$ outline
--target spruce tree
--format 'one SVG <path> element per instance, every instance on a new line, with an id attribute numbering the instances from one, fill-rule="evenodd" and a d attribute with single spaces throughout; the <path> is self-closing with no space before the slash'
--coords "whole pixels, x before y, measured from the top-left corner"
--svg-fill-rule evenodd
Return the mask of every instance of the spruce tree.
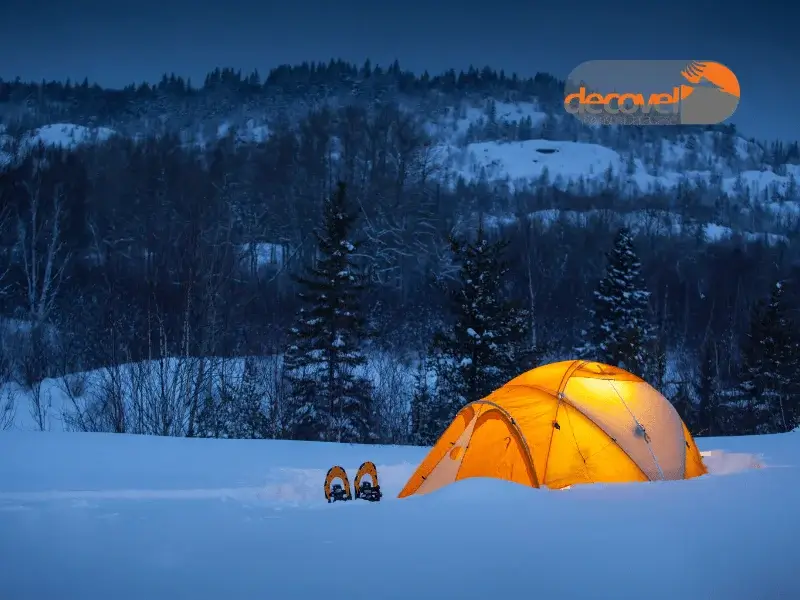
<path id="1" fill-rule="evenodd" d="M 268 428 L 269 424 L 268 417 L 264 409 L 264 391 L 259 374 L 259 366 L 253 357 L 245 357 L 243 361 L 243 369 L 236 400 L 237 412 L 236 437 L 245 439 L 262 438 L 268 437 Z"/>
<path id="2" fill-rule="evenodd" d="M 518 123 L 517 135 L 517 139 L 521 141 L 525 141 L 529 140 L 533 138 L 533 127 L 532 118 L 529 116 L 524 116 Z"/>
<path id="3" fill-rule="evenodd" d="M 695 388 L 698 401 L 695 419 L 691 428 L 693 435 L 712 436 L 721 435 L 721 425 L 723 421 L 721 411 L 721 400 L 716 357 L 716 348 L 712 342 L 708 342 L 703 346 L 700 364 L 699 375 Z"/>
<path id="4" fill-rule="evenodd" d="M 432 445 L 447 425 L 440 416 L 441 408 L 441 403 L 437 401 L 438 397 L 432 393 L 429 381 L 429 365 L 427 359 L 423 358 L 419 363 L 414 376 L 414 387 L 411 402 L 411 444 L 423 446 Z"/>
<path id="5" fill-rule="evenodd" d="M 218 398 L 210 394 L 204 397 L 200 405 L 195 426 L 195 434 L 197 437 L 216 438 L 224 438 L 229 437 L 227 425 L 229 421 L 228 416 L 228 409 L 233 405 L 229 398 L 223 398 L 221 392 Z"/>
<path id="6" fill-rule="evenodd" d="M 594 293 L 594 305 L 589 314 L 589 328 L 581 332 L 583 337 L 577 352 L 580 357 L 620 367 L 640 376 L 647 377 L 656 369 L 654 354 L 655 340 L 654 329 L 650 320 L 649 293 L 646 289 L 641 274 L 641 264 L 636 254 L 630 229 L 621 228 L 615 238 L 613 248 L 607 255 L 608 262 L 604 275 Z"/>
<path id="7" fill-rule="evenodd" d="M 450 302 L 454 320 L 453 326 L 435 334 L 433 343 L 439 407 L 433 413 L 437 435 L 441 433 L 455 414 L 464 404 L 482 398 L 530 367 L 531 350 L 528 346 L 528 322 L 526 311 L 506 293 L 506 276 L 509 269 L 502 256 L 508 243 L 503 240 L 489 242 L 480 224 L 475 241 L 451 239 L 451 250 L 460 267 L 458 285 L 450 291 Z"/>
<path id="8" fill-rule="evenodd" d="M 742 414 L 738 425 L 739 433 L 772 433 L 792 430 L 797 427 L 800 414 L 800 390 L 798 386 L 797 374 L 800 361 L 796 324 L 789 319 L 784 299 L 784 287 L 779 281 L 774 287 L 768 300 L 759 302 L 753 307 L 750 329 L 743 343 L 739 385 L 739 408 Z"/>
<path id="9" fill-rule="evenodd" d="M 226 377 L 221 377 L 213 392 L 202 400 L 198 413 L 196 427 L 197 437 L 208 437 L 238 439 L 270 437 L 269 421 L 264 402 L 264 391 L 258 371 L 258 365 L 253 357 L 247 357 L 243 359 L 241 377 L 231 381 Z"/>
<path id="10" fill-rule="evenodd" d="M 674 393 L 669 396 L 669 400 L 672 404 L 678 414 L 692 433 L 694 429 L 697 419 L 697 411 L 692 396 L 692 382 L 681 382 L 677 384 Z"/>
<path id="11" fill-rule="evenodd" d="M 308 268 L 306 275 L 297 279 L 302 291 L 298 298 L 302 305 L 290 334 L 292 340 L 285 357 L 285 372 L 290 384 L 289 436 L 295 439 L 336 441 L 353 443 L 373 441 L 378 437 L 372 426 L 371 383 L 360 373 L 367 361 L 360 348 L 367 337 L 366 321 L 360 306 L 364 284 L 353 258 L 359 244 L 349 239 L 356 217 L 349 209 L 345 183 L 339 183 L 336 193 L 325 202 L 322 226 L 315 234 L 318 246 L 317 264 Z"/>

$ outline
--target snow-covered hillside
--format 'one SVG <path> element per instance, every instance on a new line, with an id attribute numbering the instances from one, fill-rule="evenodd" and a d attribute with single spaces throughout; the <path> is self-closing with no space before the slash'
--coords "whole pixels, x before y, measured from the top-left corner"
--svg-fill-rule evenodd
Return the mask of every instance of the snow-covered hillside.
<path id="1" fill-rule="evenodd" d="M 591 182 L 601 182 L 609 175 L 622 176 L 630 187 L 628 191 L 632 196 L 676 187 L 680 181 L 694 186 L 701 182 L 708 184 L 713 174 L 709 171 L 666 171 L 661 175 L 653 175 L 641 159 L 635 159 L 629 173 L 626 161 L 618 152 L 598 144 L 535 139 L 515 142 L 482 142 L 469 144 L 462 148 L 451 147 L 446 149 L 443 164 L 454 169 L 455 174 L 469 180 L 484 178 L 490 181 L 508 181 L 512 184 L 544 184 L 567 190 L 581 179 Z M 752 197 L 767 192 L 785 193 L 792 180 L 800 178 L 800 165 L 786 165 L 787 175 L 778 175 L 770 170 L 745 170 L 736 175 L 722 178 L 722 189 L 727 193 L 733 193 L 738 185 L 743 185 L 746 193 Z"/>
<path id="2" fill-rule="evenodd" d="M 26 132 L 17 139 L 0 130 L 0 168 L 14 163 L 15 157 L 23 156 L 33 148 L 40 145 L 47 147 L 71 150 L 83 145 L 94 143 L 102 143 L 119 134 L 112 129 L 105 127 L 89 127 L 68 123 L 53 123 Z"/>
<path id="3" fill-rule="evenodd" d="M 573 142 L 534 140 L 504 143 L 492 142 L 471 143 L 464 147 L 455 166 L 457 174 L 468 180 L 483 177 L 490 180 L 501 180 L 507 178 L 512 181 L 535 182 L 541 179 L 543 175 L 549 177 L 547 183 L 554 183 L 562 187 L 583 177 L 592 179 L 603 176 L 605 170 L 610 166 L 618 172 L 621 167 L 621 158 L 616 152 L 599 145 Z"/>
<path id="4" fill-rule="evenodd" d="M 463 144 L 470 127 L 485 123 L 489 115 L 486 106 L 477 106 L 473 104 L 464 103 L 455 107 L 447 107 L 436 117 L 425 123 L 425 129 L 433 138 Z M 528 102 L 511 103 L 507 102 L 494 102 L 494 118 L 497 123 L 517 124 L 521 121 L 528 119 L 532 126 L 541 124 L 547 117 L 546 113 L 541 111 L 538 105 Z M 414 112 L 415 108 L 411 106 L 405 109 L 410 112 Z"/>
<path id="5" fill-rule="evenodd" d="M 22 138 L 22 147 L 27 148 L 41 144 L 48 146 L 71 149 L 83 144 L 92 143 L 100 143 L 117 134 L 114 130 L 104 127 L 91 128 L 67 123 L 56 123 L 54 124 L 46 125 L 25 134 Z"/>
<path id="6" fill-rule="evenodd" d="M 791 510 L 800 503 L 800 433 L 744 438 L 697 439 L 712 474 L 688 481 L 574 487 L 563 491 L 538 490 L 496 480 L 466 480 L 429 495 L 397 501 L 396 495 L 427 449 L 250 440 L 209 440 L 103 434 L 0 432 L 0 575 L 0 597 L 21 600 L 49 598 L 90 600 L 117 599 L 322 598 L 332 596 L 366 599 L 521 597 L 533 593 L 536 597 L 589 600 L 665 599 L 732 600 L 799 598 L 800 581 L 796 576 L 796 548 L 800 525 Z M 377 463 L 384 501 L 325 504 L 321 485 L 328 467 L 341 463 L 351 476 L 365 459 Z"/>
<path id="7" fill-rule="evenodd" d="M 444 107 L 432 113 L 417 114 L 418 107 L 405 105 L 404 110 L 420 119 L 431 140 L 426 149 L 431 176 L 453 186 L 460 178 L 469 182 L 482 181 L 498 189 L 531 189 L 550 187 L 580 195 L 595 195 L 613 186 L 615 196 L 635 202 L 637 198 L 679 188 L 702 190 L 703 202 L 712 206 L 723 193 L 737 202 L 735 210 L 741 213 L 756 210 L 768 213 L 775 224 L 791 228 L 800 221 L 800 165 L 788 164 L 777 167 L 766 162 L 767 151 L 756 142 L 737 137 L 728 144 L 725 157 L 719 153 L 725 144 L 719 132 L 708 132 L 638 143 L 630 148 L 621 148 L 618 138 L 608 135 L 617 141 L 614 148 L 596 142 L 555 140 L 538 138 L 510 140 L 508 136 L 530 135 L 543 131 L 547 122 L 560 122 L 565 115 L 548 115 L 534 102 L 500 102 L 489 100 Z M 11 164 L 14 152 L 23 153 L 36 144 L 72 149 L 84 144 L 106 141 L 118 133 L 107 127 L 92 128 L 66 123 L 54 123 L 25 133 L 15 142 L 7 134 L 0 135 L 0 165 Z M 206 147 L 211 142 L 232 134 L 236 143 L 262 143 L 271 136 L 271 126 L 265 119 L 251 118 L 237 121 L 231 118 L 198 125 L 180 132 L 185 144 Z M 725 237 L 731 225 L 708 222 L 709 238 Z M 749 237 L 775 233 L 777 227 L 762 225 L 767 231 L 753 230 L 736 231 Z M 339 140 L 334 134 L 328 156 L 335 161 L 338 154 Z M 785 241 L 783 237 L 772 235 L 771 242 Z M 675 213 L 670 219 L 680 221 L 681 217 Z"/>
<path id="8" fill-rule="evenodd" d="M 715 134 L 711 132 L 682 141 L 662 140 L 660 149 L 647 148 L 647 156 L 624 156 L 617 150 L 595 143 L 531 139 L 520 141 L 493 140 L 469 143 L 466 135 L 470 128 L 485 128 L 490 111 L 497 126 L 517 125 L 525 119 L 534 126 L 549 118 L 534 102 L 494 102 L 481 106 L 467 104 L 447 108 L 424 122 L 425 129 L 435 142 L 430 153 L 444 170 L 445 178 L 451 181 L 460 176 L 467 180 L 485 179 L 491 182 L 505 181 L 512 185 L 550 185 L 566 190 L 583 180 L 588 184 L 601 182 L 611 175 L 622 178 L 627 185 L 625 191 L 632 196 L 675 187 L 681 182 L 691 185 L 706 184 L 716 175 L 722 175 L 721 188 L 728 194 L 741 193 L 747 196 L 799 194 L 795 187 L 800 176 L 800 165 L 785 165 L 781 175 L 770 168 L 742 169 L 734 173 L 722 158 L 713 152 Z M 105 141 L 118 133 L 107 127 L 92 128 L 66 123 L 53 123 L 25 133 L 19 142 L 21 151 L 39 143 L 69 149 L 87 143 Z M 233 134 L 239 143 L 261 143 L 270 136 L 270 124 L 251 118 L 238 127 L 228 120 L 221 121 L 212 132 L 203 127 L 185 131 L 182 137 L 186 143 L 205 146 L 211 141 Z M 763 155 L 763 149 L 742 138 L 736 138 L 733 149 L 734 157 L 741 161 Z M 685 169 L 688 154 L 693 154 L 693 162 L 707 168 Z M 0 147 L 8 150 L 13 140 L 6 134 L 0 137 Z M 655 169 L 650 158 L 657 153 L 659 166 Z M 792 197 L 792 211 L 800 212 Z"/>

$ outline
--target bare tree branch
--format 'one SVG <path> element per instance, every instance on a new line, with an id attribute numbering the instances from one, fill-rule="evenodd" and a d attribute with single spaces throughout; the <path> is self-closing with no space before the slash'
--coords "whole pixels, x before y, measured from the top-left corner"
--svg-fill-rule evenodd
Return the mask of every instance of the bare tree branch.
<path id="1" fill-rule="evenodd" d="M 45 212 L 41 197 L 41 181 L 37 179 L 34 183 L 27 182 L 23 184 L 28 197 L 27 211 L 21 213 L 18 218 L 18 243 L 21 251 L 24 274 L 25 293 L 30 317 L 36 325 L 42 324 L 50 316 L 57 298 L 69 258 L 62 236 L 63 198 L 60 189 L 55 190 L 52 197 L 52 214 L 48 217 Z"/>

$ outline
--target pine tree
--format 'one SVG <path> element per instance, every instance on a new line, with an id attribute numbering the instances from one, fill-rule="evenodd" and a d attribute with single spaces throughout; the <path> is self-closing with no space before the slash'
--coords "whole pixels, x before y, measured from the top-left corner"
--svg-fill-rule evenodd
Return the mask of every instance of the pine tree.
<path id="1" fill-rule="evenodd" d="M 212 395 L 208 395 L 201 401 L 195 425 L 195 434 L 197 437 L 216 438 L 223 438 L 228 437 L 226 425 L 227 421 L 226 414 L 226 410 L 231 404 L 220 398 L 216 398 Z"/>
<path id="2" fill-rule="evenodd" d="M 532 118 L 530 116 L 526 116 L 519 120 L 518 124 L 517 133 L 517 139 L 521 141 L 526 141 L 532 139 L 534 135 Z"/>
<path id="3" fill-rule="evenodd" d="M 698 400 L 695 420 L 691 429 L 692 435 L 715 436 L 722 434 L 721 425 L 723 421 L 721 411 L 719 377 L 717 367 L 715 344 L 708 342 L 703 347 L 698 380 L 695 385 L 695 389 Z"/>
<path id="4" fill-rule="evenodd" d="M 739 385 L 739 407 L 742 411 L 738 433 L 768 433 L 790 431 L 797 427 L 800 416 L 800 390 L 797 377 L 800 359 L 796 324 L 789 319 L 784 298 L 784 287 L 779 281 L 774 287 L 768 301 L 760 301 L 754 306 L 749 333 L 743 343 Z"/>
<path id="5" fill-rule="evenodd" d="M 697 416 L 694 404 L 692 398 L 692 386 L 691 382 L 682 382 L 677 385 L 676 391 L 669 398 L 669 399 L 676 411 L 690 431 L 694 431 Z"/>
<path id="6" fill-rule="evenodd" d="M 669 382 L 667 381 L 668 369 L 667 347 L 665 339 L 666 337 L 663 331 L 659 334 L 655 334 L 655 328 L 653 332 L 652 342 L 648 344 L 649 350 L 644 374 L 650 384 L 661 390 L 665 389 Z"/>
<path id="7" fill-rule="evenodd" d="M 548 113 L 539 123 L 540 133 L 541 139 L 546 140 L 555 140 L 556 121 L 554 116 Z"/>
<path id="8" fill-rule="evenodd" d="M 604 276 L 600 281 L 594 295 L 594 307 L 590 310 L 588 330 L 582 331 L 583 339 L 577 351 L 580 357 L 620 367 L 646 378 L 655 368 L 652 350 L 655 346 L 654 330 L 649 317 L 649 292 L 645 289 L 641 275 L 641 265 L 635 251 L 631 234 L 627 228 L 623 228 L 617 233 L 612 250 L 607 254 L 608 262 Z"/>
<path id="9" fill-rule="evenodd" d="M 486 115 L 487 121 L 485 129 L 485 135 L 491 139 L 495 139 L 498 134 L 497 109 L 496 102 L 490 99 L 486 107 Z"/>
<path id="10" fill-rule="evenodd" d="M 205 397 L 198 412 L 196 427 L 198 437 L 227 438 L 231 439 L 264 438 L 269 437 L 269 421 L 264 406 L 264 391 L 258 376 L 258 366 L 252 357 L 246 357 L 243 361 L 241 377 L 232 382 L 226 377 L 221 377 L 213 393 Z"/>
<path id="11" fill-rule="evenodd" d="M 432 445 L 447 425 L 442 416 L 442 405 L 439 401 L 439 396 L 432 393 L 429 378 L 430 367 L 427 359 L 423 358 L 419 363 L 414 378 L 414 388 L 411 403 L 411 444 L 424 446 Z"/>
<path id="12" fill-rule="evenodd" d="M 615 172 L 611 163 L 604 169 L 603 181 L 607 190 L 612 189 L 615 185 L 617 180 Z"/>
<path id="13" fill-rule="evenodd" d="M 790 173 L 788 182 L 785 189 L 784 196 L 787 201 L 797 201 L 800 197 L 798 183 L 794 173 Z"/>
<path id="14" fill-rule="evenodd" d="M 435 415 L 437 436 L 464 404 L 484 397 L 516 375 L 530 368 L 531 349 L 526 347 L 529 340 L 527 334 L 528 322 L 526 311 L 506 296 L 505 283 L 508 267 L 501 257 L 508 243 L 503 240 L 490 243 L 480 224 L 475 242 L 451 239 L 451 250 L 456 260 L 460 263 L 459 284 L 450 294 L 451 308 L 455 318 L 453 327 L 436 333 L 434 337 L 435 370 L 442 409 Z"/>
<path id="15" fill-rule="evenodd" d="M 633 151 L 627 153 L 625 167 L 627 176 L 632 176 L 636 174 L 637 168 Z"/>
<path id="16" fill-rule="evenodd" d="M 325 202 L 322 227 L 315 233 L 318 245 L 318 260 L 298 282 L 302 289 L 299 298 L 304 305 L 299 312 L 295 326 L 290 331 L 292 340 L 285 357 L 285 370 L 291 387 L 290 398 L 289 436 L 295 439 L 322 440 L 346 442 L 370 442 L 378 437 L 372 427 L 371 399 L 372 387 L 370 382 L 358 372 L 367 362 L 359 347 L 367 336 L 366 321 L 359 305 L 364 284 L 353 260 L 358 245 L 348 239 L 356 218 L 349 212 L 345 184 L 340 182 L 336 193 Z"/>
<path id="17" fill-rule="evenodd" d="M 264 407 L 264 390 L 260 383 L 258 375 L 258 366 L 252 357 L 245 357 L 243 363 L 243 370 L 236 400 L 237 415 L 236 438 L 250 439 L 267 437 L 268 425 L 268 419 Z"/>

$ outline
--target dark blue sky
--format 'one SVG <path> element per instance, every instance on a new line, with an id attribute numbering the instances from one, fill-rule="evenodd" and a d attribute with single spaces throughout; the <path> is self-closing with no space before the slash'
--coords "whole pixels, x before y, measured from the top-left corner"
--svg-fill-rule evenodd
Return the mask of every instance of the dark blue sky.
<path id="1" fill-rule="evenodd" d="M 92 0 L 0 0 L 0 77 L 31 79 L 87 78 L 111 86 L 156 79 L 164 72 L 176 72 L 199 82 L 214 66 L 232 66 L 246 71 L 256 67 L 264 74 L 276 64 L 342 58 L 360 63 L 366 58 L 384 65 L 397 58 L 405 68 L 438 72 L 450 67 L 489 66 L 526 75 L 545 70 L 563 78 L 581 61 L 600 58 L 642 58 L 718 60 L 730 66 L 739 76 L 743 97 L 733 120 L 746 136 L 800 140 L 800 118 L 794 106 L 800 93 L 798 23 L 800 8 L 790 3 L 780 4 L 775 0 L 747 4 L 684 0 L 656 3 L 498 0 L 479 2 L 444 0 L 337 0 L 299 0 L 272 5 L 268 0 L 143 0 L 127 3 Z"/>

